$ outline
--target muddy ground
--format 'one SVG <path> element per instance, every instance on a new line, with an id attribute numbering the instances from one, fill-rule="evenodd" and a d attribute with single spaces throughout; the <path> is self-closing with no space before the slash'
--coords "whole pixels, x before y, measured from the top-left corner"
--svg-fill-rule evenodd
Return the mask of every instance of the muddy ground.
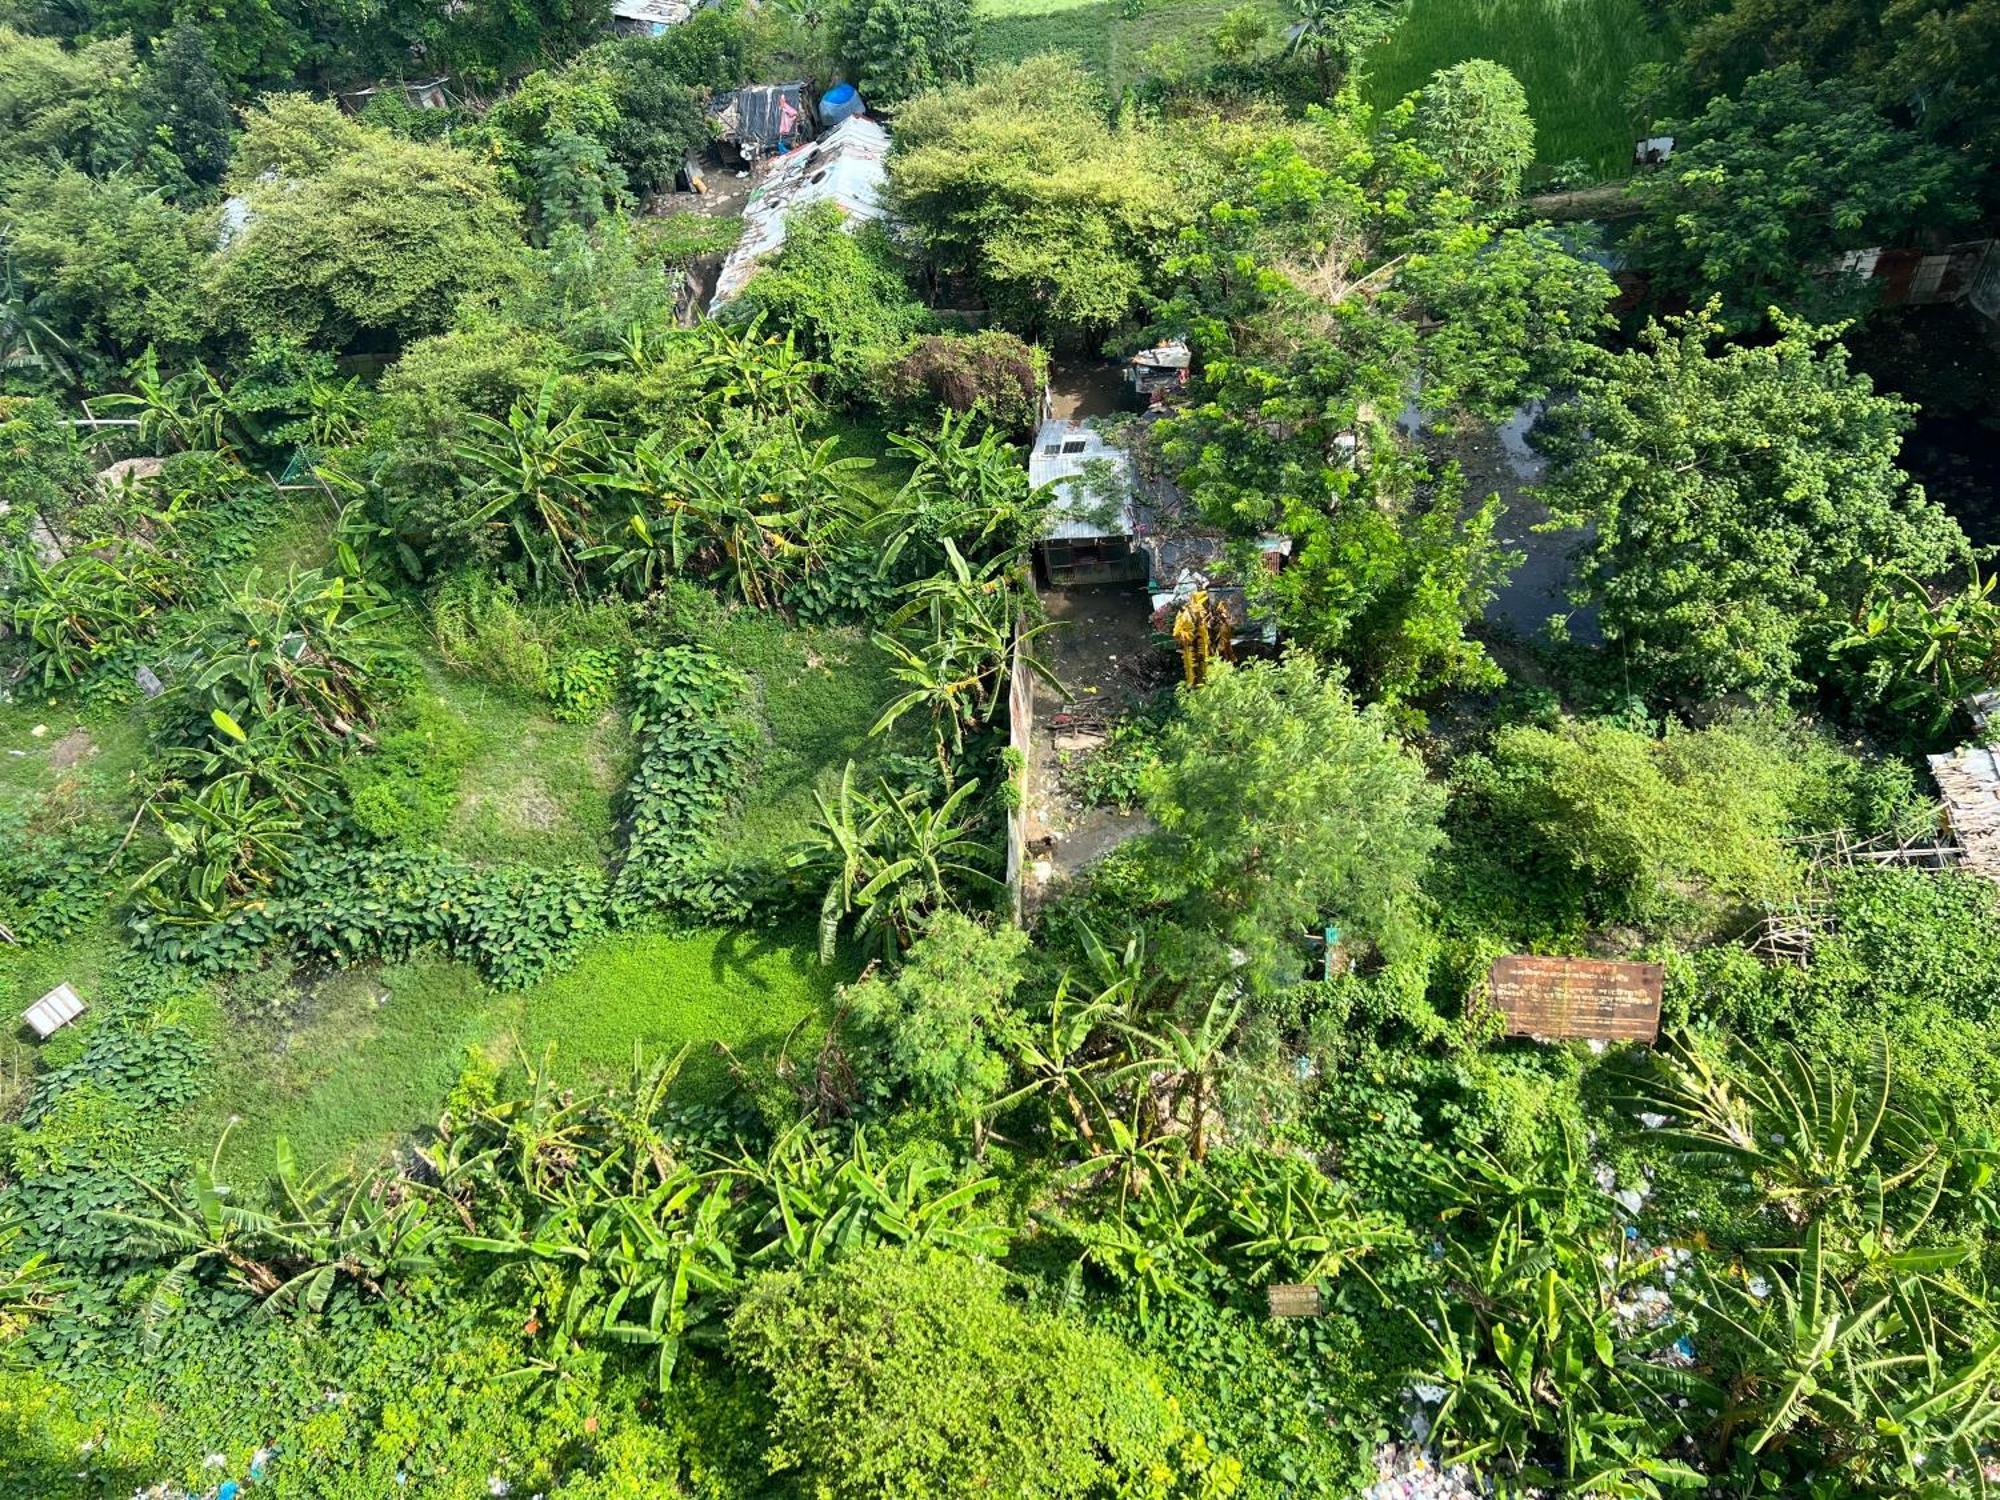
<path id="1" fill-rule="evenodd" d="M 1027 778 L 1027 867 L 1024 880 L 1025 903 L 1032 909 L 1042 892 L 1151 826 L 1142 814 L 1085 807 L 1062 787 L 1062 757 L 1096 748 L 1109 722 L 1139 706 L 1174 678 L 1174 657 L 1157 643 L 1151 626 L 1149 598 L 1141 585 L 1134 583 L 1043 590 L 1042 603 L 1056 626 L 1037 641 L 1041 657 L 1063 685 L 1061 693 L 1038 679 L 1034 689 L 1034 724 Z"/>

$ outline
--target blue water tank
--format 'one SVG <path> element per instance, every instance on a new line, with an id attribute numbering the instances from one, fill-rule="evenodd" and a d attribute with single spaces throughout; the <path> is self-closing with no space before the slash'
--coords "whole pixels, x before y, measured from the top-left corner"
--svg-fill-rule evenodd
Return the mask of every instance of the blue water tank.
<path id="1" fill-rule="evenodd" d="M 863 113 L 865 106 L 857 91 L 851 84 L 843 82 L 835 85 L 822 97 L 819 107 L 821 129 L 829 129 L 848 119 Z"/>

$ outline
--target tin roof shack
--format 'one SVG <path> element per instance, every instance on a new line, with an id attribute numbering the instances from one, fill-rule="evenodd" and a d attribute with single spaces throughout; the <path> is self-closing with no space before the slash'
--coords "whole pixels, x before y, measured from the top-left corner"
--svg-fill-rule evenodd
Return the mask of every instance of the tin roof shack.
<path id="1" fill-rule="evenodd" d="M 1094 419 L 1049 418 L 1041 425 L 1028 461 L 1031 485 L 1053 487 L 1053 501 L 1040 539 L 1033 548 L 1037 582 L 1053 587 L 1077 584 L 1134 582 L 1146 578 L 1146 561 L 1135 545 L 1137 472 L 1130 454 L 1110 441 Z"/>
<path id="2" fill-rule="evenodd" d="M 1126 362 L 1125 379 L 1149 406 L 1161 406 L 1185 387 L 1191 364 L 1191 351 L 1185 341 L 1173 340 L 1135 353 Z"/>
<path id="3" fill-rule="evenodd" d="M 815 202 L 831 202 L 839 209 L 849 230 L 881 216 L 889 137 L 884 127 L 862 116 L 845 121 L 814 144 L 771 161 L 743 208 L 744 232 L 722 268 L 709 309 L 711 314 L 735 298 L 752 277 L 760 261 L 783 246 L 789 212 Z"/>
<path id="4" fill-rule="evenodd" d="M 1163 480 L 1147 485 L 1134 506 L 1138 546 L 1147 563 L 1147 579 L 1154 628 L 1163 634 L 1172 633 L 1178 611 L 1199 591 L 1224 609 L 1237 641 L 1276 642 L 1276 624 L 1252 617 L 1238 559 L 1244 549 L 1238 548 L 1234 557 L 1229 539 L 1221 530 L 1204 525 L 1191 513 L 1184 494 Z M 1291 537 L 1269 532 L 1256 539 L 1257 565 L 1276 573 L 1292 549 Z"/>
<path id="5" fill-rule="evenodd" d="M 670 28 L 686 21 L 698 7 L 692 0 L 613 0 L 610 9 L 614 33 L 623 36 L 661 36 Z"/>
<path id="6" fill-rule="evenodd" d="M 451 81 L 448 75 L 429 79 L 402 83 L 384 82 L 342 94 L 339 99 L 348 111 L 358 115 L 377 97 L 400 93 L 404 103 L 411 109 L 426 110 L 447 108 L 452 102 L 446 88 Z"/>
<path id="7" fill-rule="evenodd" d="M 1993 748 L 1968 744 L 1948 753 L 1928 756 L 1929 767 L 1942 795 L 1948 829 L 1962 851 L 1960 869 L 2000 882 L 2000 756 Z"/>
<path id="8" fill-rule="evenodd" d="M 802 80 L 788 83 L 754 85 L 716 96 L 710 108 L 719 155 L 726 165 L 736 167 L 750 166 L 812 137 L 813 125 Z"/>

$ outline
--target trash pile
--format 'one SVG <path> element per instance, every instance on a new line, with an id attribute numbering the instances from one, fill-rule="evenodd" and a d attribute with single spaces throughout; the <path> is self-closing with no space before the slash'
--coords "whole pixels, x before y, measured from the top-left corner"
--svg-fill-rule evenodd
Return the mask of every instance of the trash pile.
<path id="1" fill-rule="evenodd" d="M 1492 1493 L 1491 1487 L 1463 1465 L 1440 1466 L 1432 1453 L 1418 1445 L 1389 1443 L 1378 1448 L 1375 1453 L 1376 1481 L 1360 1492 L 1359 1500 L 1483 1500 Z"/>

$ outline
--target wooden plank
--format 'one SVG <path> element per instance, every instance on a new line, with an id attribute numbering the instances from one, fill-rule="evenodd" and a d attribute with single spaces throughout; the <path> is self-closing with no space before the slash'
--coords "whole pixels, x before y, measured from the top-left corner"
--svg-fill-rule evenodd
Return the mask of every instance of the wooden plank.
<path id="1" fill-rule="evenodd" d="M 1512 954 L 1494 961 L 1489 976 L 1491 1002 L 1505 1019 L 1504 1034 L 1556 1039 L 1652 1042 L 1657 1038 L 1664 972 L 1662 965 Z"/>
<path id="2" fill-rule="evenodd" d="M 1322 1311 L 1319 1287 L 1314 1284 L 1272 1284 L 1266 1289 L 1270 1315 L 1275 1318 L 1307 1318 L 1320 1316 Z"/>

